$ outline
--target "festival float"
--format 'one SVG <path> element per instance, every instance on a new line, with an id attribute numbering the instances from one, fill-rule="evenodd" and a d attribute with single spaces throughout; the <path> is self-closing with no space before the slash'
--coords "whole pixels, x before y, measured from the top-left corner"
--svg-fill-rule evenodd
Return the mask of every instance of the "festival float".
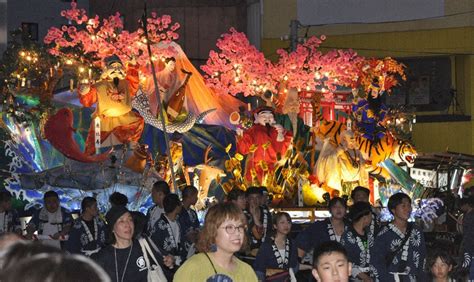
<path id="1" fill-rule="evenodd" d="M 119 13 L 104 19 L 90 17 L 73 2 L 70 9 L 60 13 L 70 24 L 51 28 L 44 40 L 47 49 L 18 48 L 11 50 L 17 57 L 2 93 L 3 100 L 1 124 L 11 138 L 5 142 L 6 154 L 12 158 L 7 188 L 32 206 L 41 205 L 42 192 L 52 189 L 57 191 L 64 206 L 73 210 L 79 209 L 80 200 L 87 195 L 95 195 L 104 211 L 108 205 L 108 196 L 117 190 L 130 198 L 130 208 L 143 211 L 151 204 L 150 187 L 158 179 L 166 179 L 176 194 L 185 185 L 195 185 L 199 190 L 198 209 L 204 209 L 213 198 L 222 199 L 232 189 L 246 189 L 252 186 L 264 186 L 271 193 L 273 208 L 290 210 L 300 206 L 314 215 L 315 207 L 322 207 L 330 197 L 349 195 L 352 188 L 358 185 L 370 187 L 372 194 L 371 202 L 383 205 L 392 193 L 403 190 L 416 199 L 424 197 L 425 187 L 409 175 L 418 154 L 409 138 L 415 115 L 402 109 L 388 109 L 383 102 L 384 95 L 391 95 L 392 89 L 405 79 L 405 66 L 391 58 L 363 58 L 352 50 L 333 50 L 323 53 L 318 48 L 325 40 L 325 36 L 308 38 L 293 51 L 278 50 L 278 59 L 272 62 L 250 44 L 244 33 L 232 29 L 218 40 L 216 51 L 211 51 L 207 63 L 201 67 L 204 77 L 191 63 L 177 42 L 180 25 L 166 15 L 159 16 L 154 13 L 141 20 L 141 27 L 134 31 L 125 31 Z M 436 210 L 438 201 L 429 206 Z"/>

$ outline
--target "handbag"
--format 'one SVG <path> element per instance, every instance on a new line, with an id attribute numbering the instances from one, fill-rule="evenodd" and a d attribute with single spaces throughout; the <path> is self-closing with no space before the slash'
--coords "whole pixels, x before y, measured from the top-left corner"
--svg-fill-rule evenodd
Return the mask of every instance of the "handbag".
<path id="1" fill-rule="evenodd" d="M 283 270 L 283 271 L 276 274 L 270 275 L 272 276 L 267 276 L 265 279 L 266 282 L 290 282 L 291 280 L 290 274 L 288 270 Z"/>
<path id="2" fill-rule="evenodd" d="M 269 282 L 297 282 L 293 269 L 289 268 L 289 270 L 284 270 L 281 272 L 268 276 L 266 276 L 264 281 Z"/>
<path id="3" fill-rule="evenodd" d="M 164 274 L 162 269 L 160 265 L 154 255 L 146 239 L 142 238 L 138 240 L 141 247 L 146 264 L 148 267 L 147 281 L 150 282 L 166 282 L 168 281 Z M 151 257 L 155 264 L 156 265 L 151 265 L 148 254 Z"/>
<path id="4" fill-rule="evenodd" d="M 160 265 L 168 281 L 172 281 L 174 277 L 174 275 L 177 270 L 175 267 L 170 268 L 166 266 L 162 263 L 160 263 Z M 146 242 L 147 242 L 154 252 L 160 256 L 164 257 L 163 252 L 154 242 L 151 238 L 147 237 L 145 237 Z"/>

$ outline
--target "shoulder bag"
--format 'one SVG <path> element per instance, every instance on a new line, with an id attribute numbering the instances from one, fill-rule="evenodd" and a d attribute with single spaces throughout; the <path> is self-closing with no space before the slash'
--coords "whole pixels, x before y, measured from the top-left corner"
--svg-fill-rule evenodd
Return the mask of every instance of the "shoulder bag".
<path id="1" fill-rule="evenodd" d="M 160 265 L 154 255 L 146 239 L 142 238 L 138 240 L 141 247 L 146 264 L 148 268 L 147 281 L 150 282 L 166 282 L 168 281 L 164 274 L 162 269 Z M 153 266 L 150 262 L 149 258 L 149 254 L 155 264 Z"/>

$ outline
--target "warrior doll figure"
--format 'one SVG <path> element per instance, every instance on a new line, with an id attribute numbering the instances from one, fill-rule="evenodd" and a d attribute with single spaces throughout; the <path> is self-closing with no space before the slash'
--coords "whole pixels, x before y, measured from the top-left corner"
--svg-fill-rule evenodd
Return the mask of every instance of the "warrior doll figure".
<path id="1" fill-rule="evenodd" d="M 364 137 L 370 140 L 380 140 L 385 134 L 384 120 L 387 112 L 387 108 L 382 102 L 382 95 L 384 92 L 383 85 L 380 85 L 379 81 L 376 77 L 368 89 L 367 99 L 360 100 L 356 105 L 353 105 L 353 112 L 357 121 L 357 127 Z"/>
<path id="2" fill-rule="evenodd" d="M 284 156 L 292 141 L 292 133 L 284 129 L 282 125 L 276 123 L 274 117 L 274 112 L 272 108 L 268 107 L 261 107 L 256 110 L 254 116 L 255 120 L 254 125 L 242 133 L 242 136 L 238 137 L 237 142 L 237 151 L 244 155 L 248 155 L 249 160 L 246 169 L 246 173 L 245 175 L 248 181 L 252 181 L 253 179 L 251 171 L 254 170 L 261 184 L 265 171 L 273 171 L 274 166 L 278 159 L 276 155 Z M 255 147 L 255 152 L 251 149 Z M 263 166 L 262 162 L 266 163 Z"/>
<path id="3" fill-rule="evenodd" d="M 138 114 L 132 111 L 131 101 L 133 97 L 136 93 L 139 85 L 138 69 L 134 59 L 130 61 L 126 72 L 123 64 L 117 56 L 114 55 L 105 59 L 105 68 L 101 76 L 101 80 L 93 85 L 80 85 L 78 91 L 80 95 L 80 101 L 84 106 L 89 107 L 96 103 L 96 109 L 92 118 L 100 117 L 100 141 L 102 147 L 111 146 L 119 144 L 127 144 L 131 142 L 136 142 L 140 139 L 144 126 L 143 118 Z M 91 124 L 86 141 L 85 153 L 93 155 L 95 151 L 94 123 Z"/>

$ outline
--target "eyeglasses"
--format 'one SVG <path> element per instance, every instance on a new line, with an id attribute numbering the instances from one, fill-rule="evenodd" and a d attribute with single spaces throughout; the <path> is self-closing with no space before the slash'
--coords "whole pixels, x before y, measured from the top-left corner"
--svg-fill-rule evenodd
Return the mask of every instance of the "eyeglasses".
<path id="1" fill-rule="evenodd" d="M 246 230 L 246 226 L 242 225 L 238 226 L 232 225 L 226 225 L 228 226 L 219 227 L 225 229 L 227 234 L 231 235 L 235 233 L 236 229 L 237 231 L 238 229 L 239 233 L 244 233 Z"/>

